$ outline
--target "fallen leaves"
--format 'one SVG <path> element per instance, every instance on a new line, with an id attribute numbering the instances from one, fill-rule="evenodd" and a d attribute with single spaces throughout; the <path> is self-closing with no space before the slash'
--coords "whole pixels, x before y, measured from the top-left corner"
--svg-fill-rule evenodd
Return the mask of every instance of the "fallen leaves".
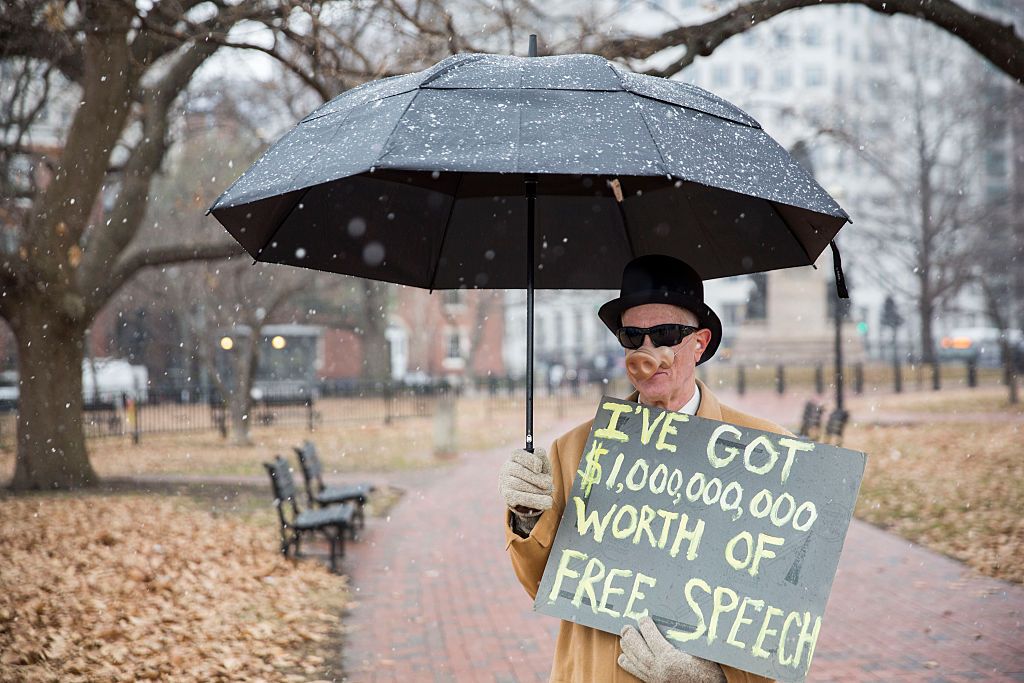
<path id="1" fill-rule="evenodd" d="M 961 422 L 945 423 L 938 419 L 928 424 L 856 427 L 850 430 L 845 445 L 868 453 L 867 467 L 858 502 L 857 516 L 909 539 L 956 558 L 986 574 L 1024 583 L 1024 520 L 1019 513 L 1024 509 L 1024 463 L 1020 445 L 1024 424 L 1018 421 Z"/>
<path id="2" fill-rule="evenodd" d="M 4 517 L 0 538 L 0 681 L 254 680 L 308 679 L 319 672 L 324 660 L 314 653 L 337 632 L 338 614 L 347 602 L 345 578 L 331 574 L 316 561 L 293 563 L 277 554 L 276 539 L 266 526 L 256 527 L 231 518 L 219 518 L 166 498 L 107 496 L 30 496 L 0 500 Z"/>

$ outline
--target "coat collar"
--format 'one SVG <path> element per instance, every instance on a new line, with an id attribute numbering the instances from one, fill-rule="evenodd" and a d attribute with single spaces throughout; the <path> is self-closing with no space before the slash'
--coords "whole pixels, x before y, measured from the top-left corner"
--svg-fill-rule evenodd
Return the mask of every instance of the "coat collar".
<path id="1" fill-rule="evenodd" d="M 696 380 L 701 392 L 701 397 L 696 416 L 721 421 L 723 420 L 721 404 L 717 398 L 701 380 Z M 639 396 L 639 392 L 635 390 L 625 399 L 632 402 L 638 402 Z"/>

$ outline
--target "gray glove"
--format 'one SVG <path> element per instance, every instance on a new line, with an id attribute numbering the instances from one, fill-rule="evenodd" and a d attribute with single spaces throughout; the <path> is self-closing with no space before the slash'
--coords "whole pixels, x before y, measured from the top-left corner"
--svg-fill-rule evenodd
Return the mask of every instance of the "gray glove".
<path id="1" fill-rule="evenodd" d="M 527 531 L 532 528 L 540 512 L 551 508 L 553 503 L 552 495 L 553 485 L 550 462 L 544 449 L 536 449 L 533 454 L 521 449 L 513 452 L 511 456 L 502 466 L 499 476 L 499 489 L 502 497 L 506 504 L 516 515 L 520 522 L 520 528 Z"/>
<path id="2" fill-rule="evenodd" d="M 678 650 L 666 640 L 650 617 L 644 617 L 639 623 L 639 631 L 631 625 L 622 628 L 620 641 L 622 652 L 618 659 L 619 666 L 629 673 L 647 683 L 725 683 L 726 679 L 723 671 L 718 664 L 688 654 Z"/>

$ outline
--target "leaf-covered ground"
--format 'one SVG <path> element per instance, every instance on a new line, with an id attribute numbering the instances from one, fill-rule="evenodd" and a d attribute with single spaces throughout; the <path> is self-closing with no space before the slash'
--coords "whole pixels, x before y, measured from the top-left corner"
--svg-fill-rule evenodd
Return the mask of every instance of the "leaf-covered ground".
<path id="1" fill-rule="evenodd" d="M 288 562 L 277 553 L 275 527 L 216 516 L 179 500 L 158 496 L 85 495 L 81 496 L 37 495 L 2 499 L 3 517 L 0 537 L 0 681 L 124 681 L 154 679 L 172 681 L 313 680 L 332 668 L 327 647 L 339 631 L 339 614 L 348 601 L 345 577 L 330 574 L 320 561 Z"/>
<path id="2" fill-rule="evenodd" d="M 865 426 L 850 428 L 845 445 L 870 454 L 856 512 L 858 517 L 962 561 L 988 575 L 1024 583 L 1024 423 L 1018 419 L 980 422 L 945 422 L 938 416 L 930 423 L 887 426 Z M 965 411 L 973 408 L 968 404 L 961 404 Z"/>

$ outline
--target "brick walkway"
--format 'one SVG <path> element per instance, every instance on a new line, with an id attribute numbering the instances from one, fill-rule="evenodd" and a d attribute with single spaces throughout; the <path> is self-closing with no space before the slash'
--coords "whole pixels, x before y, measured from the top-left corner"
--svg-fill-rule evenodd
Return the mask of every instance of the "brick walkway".
<path id="1" fill-rule="evenodd" d="M 531 602 L 515 579 L 505 554 L 495 476 L 507 453 L 502 451 L 466 454 L 447 467 L 425 473 L 396 475 L 388 481 L 406 489 L 406 496 L 392 509 L 390 519 L 371 519 L 361 542 L 350 544 L 343 568 L 350 578 L 357 603 L 344 622 L 350 630 L 342 656 L 346 680 L 355 682 L 442 681 L 530 682 L 547 680 L 557 621 L 532 612 Z M 809 681 L 1024 681 L 1024 588 L 973 574 L 962 565 L 856 521 L 847 539 Z M 562 424 L 538 436 L 538 443 L 548 443 Z M 758 406 L 736 401 L 737 407 L 753 410 Z"/>

